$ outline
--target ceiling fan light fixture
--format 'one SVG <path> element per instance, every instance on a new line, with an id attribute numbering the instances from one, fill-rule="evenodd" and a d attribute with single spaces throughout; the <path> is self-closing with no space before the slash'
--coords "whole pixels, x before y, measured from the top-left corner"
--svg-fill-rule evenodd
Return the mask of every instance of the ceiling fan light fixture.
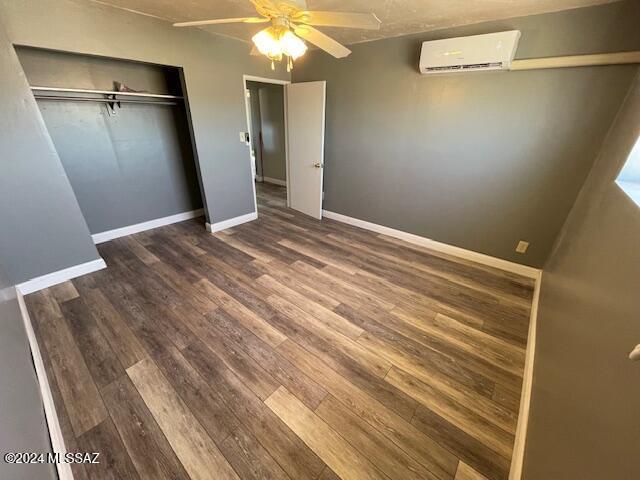
<path id="1" fill-rule="evenodd" d="M 268 57 L 272 62 L 272 68 L 274 68 L 273 62 L 282 60 L 283 55 L 287 55 L 287 71 L 292 68 L 292 61 L 300 57 L 306 52 L 307 48 L 306 44 L 287 27 L 277 26 L 271 26 L 262 30 L 252 37 L 253 42 L 260 53 Z"/>
<path id="2" fill-rule="evenodd" d="M 307 51 L 307 47 L 303 40 L 294 34 L 291 30 L 287 30 L 280 39 L 280 41 L 283 47 L 283 53 L 289 56 L 294 60 L 302 56 Z"/>

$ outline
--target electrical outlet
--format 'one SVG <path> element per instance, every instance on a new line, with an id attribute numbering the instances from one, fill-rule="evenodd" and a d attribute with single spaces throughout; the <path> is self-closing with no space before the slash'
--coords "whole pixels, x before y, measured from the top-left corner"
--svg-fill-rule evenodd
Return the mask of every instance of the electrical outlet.
<path id="1" fill-rule="evenodd" d="M 520 241 L 519 241 L 516 247 L 515 251 L 522 254 L 526 252 L 529 246 L 529 242 L 527 242 L 522 240 Z"/>

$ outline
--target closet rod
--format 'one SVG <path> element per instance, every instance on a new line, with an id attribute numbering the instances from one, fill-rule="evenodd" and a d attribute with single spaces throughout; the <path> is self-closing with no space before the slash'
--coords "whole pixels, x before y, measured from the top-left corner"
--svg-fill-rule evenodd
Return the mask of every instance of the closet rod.
<path id="1" fill-rule="evenodd" d="M 157 94 L 138 92 L 124 92 L 104 90 L 79 89 L 71 88 L 51 87 L 41 86 L 30 86 L 31 90 L 36 91 L 62 92 L 71 93 L 103 94 L 104 95 L 130 96 L 171 99 L 184 99 L 180 96 L 161 94 Z"/>
<path id="2" fill-rule="evenodd" d="M 111 99 L 93 98 L 81 97 L 61 96 L 39 95 L 33 95 L 37 99 L 50 100 L 90 102 L 111 103 L 119 103 L 159 105 L 178 105 L 178 102 L 162 101 L 129 100 L 127 99 Z"/>

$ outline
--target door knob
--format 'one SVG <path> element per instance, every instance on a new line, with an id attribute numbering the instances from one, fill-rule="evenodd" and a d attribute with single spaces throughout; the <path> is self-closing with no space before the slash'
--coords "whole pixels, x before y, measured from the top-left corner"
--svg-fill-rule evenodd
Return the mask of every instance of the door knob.
<path id="1" fill-rule="evenodd" d="M 316 168 L 322 168 L 323 166 L 323 164 L 321 163 L 315 163 L 314 166 Z"/>

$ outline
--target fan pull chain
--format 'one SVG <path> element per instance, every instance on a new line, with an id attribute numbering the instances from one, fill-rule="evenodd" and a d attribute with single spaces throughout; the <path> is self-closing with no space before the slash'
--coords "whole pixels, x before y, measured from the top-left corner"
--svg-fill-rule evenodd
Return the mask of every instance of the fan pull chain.
<path id="1" fill-rule="evenodd" d="M 271 62 L 271 69 L 274 70 L 275 70 L 275 65 L 273 59 Z"/>

